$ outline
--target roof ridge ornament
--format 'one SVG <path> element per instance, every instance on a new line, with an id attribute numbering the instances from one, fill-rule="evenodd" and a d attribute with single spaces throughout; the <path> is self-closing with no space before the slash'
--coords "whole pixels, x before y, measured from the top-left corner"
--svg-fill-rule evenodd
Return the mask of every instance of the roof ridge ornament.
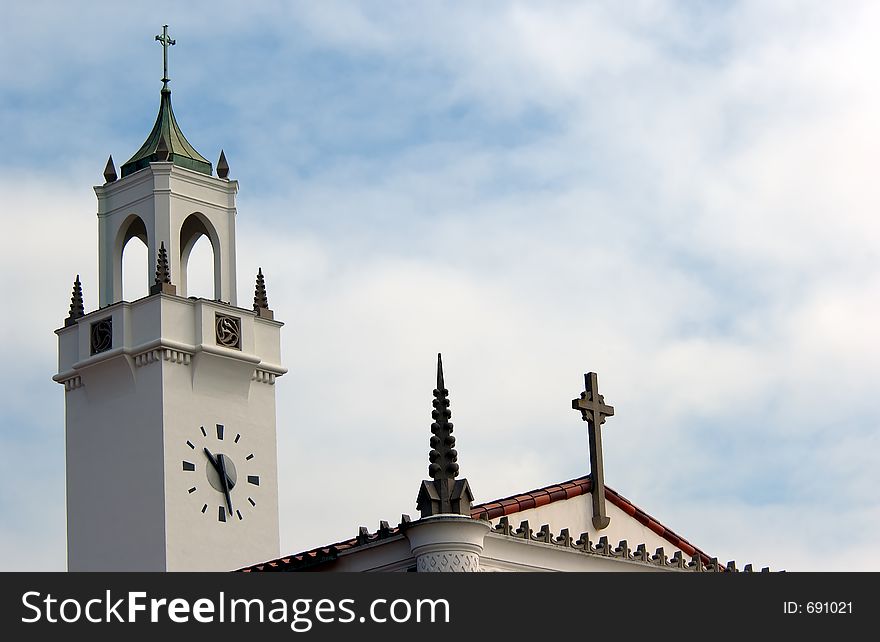
<path id="1" fill-rule="evenodd" d="M 76 325 L 78 319 L 85 315 L 84 310 L 83 294 L 79 274 L 77 274 L 73 285 L 69 314 L 64 323 L 65 327 Z"/>
<path id="2" fill-rule="evenodd" d="M 473 496 L 466 479 L 455 480 L 459 473 L 453 428 L 449 406 L 448 391 L 445 386 L 442 364 L 442 356 L 438 352 L 437 371 L 437 386 L 434 391 L 431 431 L 429 462 L 428 472 L 432 480 L 423 480 L 417 499 L 417 507 L 423 518 L 439 514 L 451 514 L 470 515 L 470 509 Z"/>
<path id="3" fill-rule="evenodd" d="M 611 523 L 605 508 L 605 492 L 601 437 L 601 426 L 607 417 L 614 415 L 614 407 L 605 404 L 603 395 L 599 394 L 597 374 L 592 371 L 585 375 L 585 391 L 580 394 L 579 398 L 572 400 L 572 408 L 581 412 L 583 420 L 588 422 L 588 429 L 590 453 L 591 471 L 590 476 L 592 485 L 591 490 L 593 514 L 592 519 L 593 526 L 599 531 L 605 528 Z"/>

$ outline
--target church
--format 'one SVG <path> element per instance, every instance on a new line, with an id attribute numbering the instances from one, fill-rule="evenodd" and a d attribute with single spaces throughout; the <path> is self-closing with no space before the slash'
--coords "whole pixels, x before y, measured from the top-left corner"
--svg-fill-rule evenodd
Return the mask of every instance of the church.
<path id="1" fill-rule="evenodd" d="M 158 116 L 143 145 L 117 170 L 111 155 L 104 170 L 104 184 L 97 186 L 99 309 L 85 313 L 81 280 L 76 276 L 68 314 L 58 331 L 58 371 L 52 378 L 64 387 L 65 409 L 68 567 L 69 571 L 404 571 L 423 572 L 528 571 L 738 571 L 734 562 L 721 563 L 604 484 L 601 430 L 614 411 L 600 392 L 597 373 L 586 373 L 584 390 L 572 400 L 572 410 L 587 424 L 591 474 L 479 504 L 457 462 L 449 389 L 438 354 L 432 421 L 425 429 L 428 480 L 412 480 L 416 515 L 403 514 L 398 525 L 382 521 L 375 532 L 362 526 L 355 536 L 305 552 L 280 551 L 275 384 L 286 372 L 280 350 L 283 321 L 274 318 L 262 269 L 256 270 L 253 306 L 240 307 L 236 290 L 236 196 L 238 187 L 222 150 L 215 167 L 186 140 L 172 109 L 167 50 L 175 44 L 166 27 L 156 38 L 163 50 L 164 69 Z M 147 246 L 153 277 L 148 296 L 134 301 L 124 300 L 121 259 L 127 242 L 136 236 Z M 203 235 L 213 246 L 214 295 L 211 299 L 188 296 L 186 275 L 190 253 Z"/>

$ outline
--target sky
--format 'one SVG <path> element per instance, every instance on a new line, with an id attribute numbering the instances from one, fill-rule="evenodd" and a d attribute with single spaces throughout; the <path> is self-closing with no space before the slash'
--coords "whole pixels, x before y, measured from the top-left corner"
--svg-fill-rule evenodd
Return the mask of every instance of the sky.
<path id="1" fill-rule="evenodd" d="M 276 381 L 282 554 L 335 542 L 414 510 L 419 484 L 426 477 L 436 357 L 442 351 L 461 468 L 479 503 L 580 476 L 590 471 L 586 426 L 571 406 L 587 371 L 598 371 L 601 391 L 617 412 L 603 427 L 606 484 L 720 561 L 790 570 L 880 570 L 879 532 L 880 374 L 880 183 L 876 176 L 879 124 L 880 4 L 872 2 L 420 2 L 259 2 L 47 3 L 5 4 L 0 73 L 0 188 L 5 234 L 0 292 L 7 304 L 0 384 L 0 570 L 65 569 L 64 392 L 51 378 L 57 367 L 56 330 L 67 316 L 72 278 L 81 274 L 87 311 L 97 308 L 97 235 L 95 194 L 108 154 L 121 166 L 146 139 L 158 109 L 162 56 L 154 37 L 165 23 L 177 44 L 168 53 L 175 114 L 190 143 L 214 164 L 222 148 L 239 186 L 237 225 L 239 303 L 247 305 L 257 267 L 266 275 L 270 306 L 282 322 L 282 356 L 289 373 Z M 133 243 L 126 251 L 126 299 L 145 293 L 146 250 Z M 210 245 L 203 239 L 193 253 L 190 293 L 209 295 Z"/>

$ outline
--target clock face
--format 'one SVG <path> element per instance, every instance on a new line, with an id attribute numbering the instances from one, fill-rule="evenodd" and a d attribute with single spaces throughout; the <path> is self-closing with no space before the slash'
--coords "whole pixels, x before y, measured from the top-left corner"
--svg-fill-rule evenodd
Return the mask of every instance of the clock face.
<path id="1" fill-rule="evenodd" d="M 211 426 L 200 426 L 186 442 L 186 455 L 182 461 L 182 466 L 187 482 L 186 491 L 194 508 L 210 519 L 223 523 L 242 521 L 257 508 L 257 497 L 261 479 L 258 469 L 259 463 L 253 451 L 249 450 L 246 439 L 241 433 L 228 430 L 222 423 Z"/>

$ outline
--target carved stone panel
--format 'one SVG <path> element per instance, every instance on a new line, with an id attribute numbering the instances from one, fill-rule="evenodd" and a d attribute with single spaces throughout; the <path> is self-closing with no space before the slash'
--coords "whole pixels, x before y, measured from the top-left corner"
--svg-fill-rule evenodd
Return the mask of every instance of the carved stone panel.
<path id="1" fill-rule="evenodd" d="M 90 335 L 90 353 L 93 355 L 106 351 L 112 348 L 112 317 L 107 317 L 91 324 Z"/>
<path id="2" fill-rule="evenodd" d="M 216 335 L 216 343 L 221 346 L 232 349 L 241 350 L 241 319 L 236 317 L 216 313 L 215 325 Z"/>

